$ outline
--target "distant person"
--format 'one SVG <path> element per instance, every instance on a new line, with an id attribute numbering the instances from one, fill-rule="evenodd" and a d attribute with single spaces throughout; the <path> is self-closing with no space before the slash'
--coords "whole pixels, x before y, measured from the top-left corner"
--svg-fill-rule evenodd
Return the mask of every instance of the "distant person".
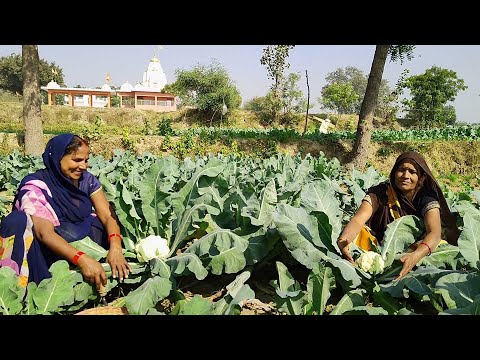
<path id="1" fill-rule="evenodd" d="M 337 241 L 338 246 L 344 257 L 352 263 L 353 259 L 349 251 L 349 244 L 354 241 L 364 250 L 369 250 L 369 244 L 358 240 L 366 233 L 365 224 L 374 236 L 374 242 L 382 243 L 384 234 L 388 224 L 405 215 L 414 215 L 424 220 L 426 230 L 421 239 L 411 246 L 412 250 L 403 255 L 400 260 L 404 264 L 397 279 L 401 279 L 424 257 L 430 254 L 442 240 L 442 222 L 446 229 L 444 236 L 449 243 L 456 245 L 459 235 L 455 217 L 450 211 L 440 187 L 431 172 L 422 155 L 412 150 L 399 155 L 390 173 L 388 181 L 372 187 L 368 190 L 358 210 L 344 229 Z"/>
<path id="2" fill-rule="evenodd" d="M 87 171 L 89 155 L 88 143 L 78 136 L 71 134 L 63 134 L 54 137 L 48 143 L 42 156 L 45 168 L 28 175 L 21 181 L 14 199 L 12 212 L 0 223 L 0 266 L 10 266 L 19 276 L 19 284 L 25 286 L 32 281 L 38 284 L 44 279 L 52 277 L 48 270 L 51 264 L 60 259 L 64 259 L 79 267 L 84 279 L 99 289 L 101 285 L 105 286 L 107 281 L 106 273 L 99 262 L 73 247 L 70 243 L 88 236 L 98 244 L 109 250 L 106 260 L 111 266 L 113 277 L 126 278 L 131 269 L 122 253 L 122 240 L 118 221 L 103 192 L 101 184 L 96 177 Z"/>

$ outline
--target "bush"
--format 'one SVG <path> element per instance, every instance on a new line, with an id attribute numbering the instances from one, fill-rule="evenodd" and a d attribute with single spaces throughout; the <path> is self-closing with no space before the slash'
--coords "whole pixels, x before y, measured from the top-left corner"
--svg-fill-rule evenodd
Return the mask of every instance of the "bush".
<path id="1" fill-rule="evenodd" d="M 161 136 L 165 136 L 170 135 L 168 136 L 173 136 L 175 135 L 175 131 L 173 129 L 171 125 L 171 120 L 169 119 L 163 119 L 158 123 L 157 130 L 157 134 Z"/>

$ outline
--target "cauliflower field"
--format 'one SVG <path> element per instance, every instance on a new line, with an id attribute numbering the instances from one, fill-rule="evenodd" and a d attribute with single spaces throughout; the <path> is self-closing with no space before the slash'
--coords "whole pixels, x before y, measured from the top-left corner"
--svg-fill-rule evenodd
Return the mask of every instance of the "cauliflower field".
<path id="1" fill-rule="evenodd" d="M 371 168 L 364 172 L 347 172 L 336 159 L 330 160 L 323 157 L 277 155 L 266 159 L 222 155 L 191 158 L 182 161 L 170 156 L 160 158 L 147 153 L 139 157 L 129 152 L 117 151 L 109 162 L 100 156 L 92 156 L 89 170 L 99 178 L 109 201 L 115 208 L 122 226 L 125 256 L 133 268 L 133 273 L 121 283 L 111 277 L 108 264 L 103 264 L 108 276 L 107 299 L 111 306 L 122 307 L 130 314 L 240 314 L 249 308 L 261 313 L 307 315 L 436 313 L 441 314 L 475 314 L 480 301 L 479 251 L 480 247 L 480 192 L 446 194 L 449 205 L 458 216 L 458 223 L 462 232 L 457 246 L 441 245 L 401 281 L 393 281 L 401 268 L 400 257 L 425 229 L 421 220 L 413 216 L 402 217 L 388 227 L 382 246 L 373 253 L 365 253 L 351 245 L 357 260 L 355 266 L 341 257 L 336 240 L 343 226 L 353 214 L 368 188 L 387 179 Z M 30 283 L 26 289 L 19 286 L 17 276 L 8 268 L 0 268 L 0 311 L 4 314 L 72 314 L 101 305 L 100 296 L 67 261 L 55 262 L 50 269 L 52 277 L 37 285 Z M 7 195 L 12 195 L 23 176 L 42 166 L 41 159 L 12 154 L 0 160 L 0 186 Z M 72 244 L 103 263 L 107 252 L 87 238 Z M 210 290 L 210 294 L 190 292 L 202 285 Z M 0 213 L 6 215 L 11 205 L 4 200 Z"/>

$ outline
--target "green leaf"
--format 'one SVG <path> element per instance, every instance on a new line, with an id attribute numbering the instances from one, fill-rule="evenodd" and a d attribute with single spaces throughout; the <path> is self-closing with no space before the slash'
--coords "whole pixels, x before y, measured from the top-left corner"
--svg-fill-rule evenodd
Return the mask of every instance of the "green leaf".
<path id="1" fill-rule="evenodd" d="M 143 180 L 139 185 L 139 190 L 142 201 L 142 208 L 143 214 L 147 222 L 154 228 L 158 230 L 161 226 L 160 219 L 167 211 L 171 204 L 165 204 L 165 200 L 170 194 L 175 184 L 176 179 L 179 177 L 179 169 L 177 160 L 171 156 L 167 156 L 155 161 L 145 173 Z"/>
<path id="2" fill-rule="evenodd" d="M 267 184 L 264 189 L 261 190 L 260 195 L 261 201 L 259 202 L 253 199 L 250 199 L 246 207 L 242 208 L 241 212 L 242 216 L 250 218 L 252 225 L 258 226 L 262 226 L 266 227 L 270 225 L 272 221 L 272 214 L 274 210 L 277 203 L 277 194 L 275 186 L 275 180 L 271 179 Z"/>
<path id="3" fill-rule="evenodd" d="M 295 259 L 311 270 L 315 264 L 321 261 L 327 261 L 340 271 L 342 277 L 354 287 L 360 285 L 361 279 L 357 273 L 354 266 L 346 260 L 333 253 L 329 252 L 328 255 L 324 253 L 314 245 L 326 247 L 319 239 L 317 222 L 314 216 L 308 215 L 305 209 L 301 208 L 295 208 L 286 204 L 280 204 L 275 211 L 273 216 L 276 227 L 282 238 L 285 245 Z"/>
<path id="4" fill-rule="evenodd" d="M 459 247 L 448 244 L 440 244 L 432 253 L 430 256 L 424 256 L 418 264 L 417 262 L 417 266 L 423 265 L 432 266 L 439 268 L 446 268 L 447 265 L 454 269 L 456 269 L 460 260 L 459 252 L 460 253 Z"/>
<path id="5" fill-rule="evenodd" d="M 272 283 L 275 289 L 276 294 L 275 297 L 275 301 L 278 309 L 290 315 L 300 315 L 304 306 L 307 301 L 304 293 L 301 289 L 300 285 L 291 275 L 285 265 L 278 261 L 277 260 L 276 266 L 279 276 L 279 281 L 274 280 Z"/>
<path id="6" fill-rule="evenodd" d="M 439 315 L 480 315 L 480 296 L 477 295 L 473 302 L 465 307 L 450 309 L 445 310 L 444 312 L 440 312 Z"/>
<path id="7" fill-rule="evenodd" d="M 202 203 L 198 203 L 187 209 L 178 219 L 175 236 L 174 240 L 170 247 L 170 251 L 167 257 L 171 256 L 176 250 L 185 240 L 187 236 L 191 234 L 197 229 L 193 226 L 203 221 L 207 212 L 212 215 L 218 215 L 220 211 L 216 208 Z"/>
<path id="8" fill-rule="evenodd" d="M 209 300 L 205 299 L 200 295 L 196 294 L 190 300 L 186 300 L 188 299 L 178 301 L 174 308 L 170 314 L 173 315 L 213 315 L 213 304 Z"/>
<path id="9" fill-rule="evenodd" d="M 12 315 L 19 314 L 23 307 L 22 300 L 25 293 L 25 288 L 18 285 L 18 278 L 14 270 L 7 266 L 5 266 L 0 268 L 0 312 L 6 315 Z"/>
<path id="10" fill-rule="evenodd" d="M 174 209 L 175 213 L 179 217 L 184 213 L 186 208 L 190 202 L 193 194 L 193 190 L 196 185 L 198 181 L 202 176 L 215 177 L 222 172 L 225 166 L 220 160 L 216 159 L 212 159 L 205 167 L 199 168 L 188 182 L 184 185 L 180 191 L 174 194 L 171 199 L 171 202 Z"/>
<path id="11" fill-rule="evenodd" d="M 356 307 L 363 306 L 365 305 L 365 300 L 362 294 L 365 291 L 361 289 L 355 289 L 357 290 L 352 290 L 346 293 L 335 306 L 333 310 L 329 315 L 340 315 L 346 312 L 351 310 Z"/>
<path id="12" fill-rule="evenodd" d="M 249 278 L 251 274 L 249 271 L 244 271 L 235 278 L 231 283 L 226 286 L 227 292 L 223 297 L 214 304 L 214 313 L 217 315 L 236 315 L 240 314 L 241 310 L 241 304 L 244 300 L 249 299 L 254 299 L 255 295 L 254 291 L 245 283 Z"/>
<path id="13" fill-rule="evenodd" d="M 475 298 L 480 292 L 480 275 L 477 273 L 470 274 L 460 273 L 451 273 L 440 278 L 434 287 L 439 290 L 445 302 L 449 309 L 466 307 L 472 304 Z"/>
<path id="14" fill-rule="evenodd" d="M 423 223 L 419 218 L 413 215 L 406 215 L 394 221 L 387 226 L 384 237 L 382 248 L 382 257 L 385 262 L 385 268 L 389 267 L 393 262 L 396 254 L 403 252 L 409 245 L 413 244 L 423 231 L 424 228 Z"/>
<path id="15" fill-rule="evenodd" d="M 78 250 L 83 252 L 94 259 L 98 261 L 103 258 L 106 258 L 108 251 L 98 244 L 92 240 L 88 236 L 80 240 L 69 243 Z"/>
<path id="16" fill-rule="evenodd" d="M 226 229 L 222 229 L 206 235 L 194 242 L 184 253 L 194 253 L 205 262 L 209 263 L 206 267 L 212 269 L 212 273 L 218 275 L 224 273 L 237 273 L 245 267 L 246 261 L 244 253 L 248 245 L 247 240 Z"/>
<path id="17" fill-rule="evenodd" d="M 76 275 L 78 274 L 70 272 L 68 263 L 64 260 L 59 260 L 50 266 L 49 271 L 53 277 L 42 280 L 38 286 L 34 295 L 33 298 L 38 314 L 50 314 L 55 312 L 60 306 L 69 305 L 73 302 L 74 296 L 74 291 L 73 289 L 78 279 Z"/>
<path id="18" fill-rule="evenodd" d="M 330 236 L 322 239 L 326 244 L 332 244 L 332 239 L 336 239 L 340 235 L 341 229 L 341 222 L 343 214 L 341 208 L 339 200 L 336 198 L 334 189 L 328 181 L 324 180 L 317 180 L 305 185 L 301 192 L 301 199 L 302 203 L 309 212 L 323 212 L 328 218 L 328 222 L 332 230 L 327 232 Z"/>
<path id="19" fill-rule="evenodd" d="M 278 231 L 274 228 L 270 228 L 267 230 L 260 228 L 256 231 L 257 232 L 242 236 L 248 240 L 248 246 L 245 252 L 245 257 L 248 265 L 252 265 L 257 263 L 270 253 L 280 238 Z"/>
<path id="20" fill-rule="evenodd" d="M 373 289 L 373 304 L 380 307 L 384 309 L 391 315 L 396 314 L 402 307 L 400 303 L 394 298 L 386 292 L 381 291 L 381 290 L 377 283 Z"/>
<path id="21" fill-rule="evenodd" d="M 200 259 L 195 254 L 191 253 L 186 253 L 170 258 L 165 261 L 170 267 L 172 272 L 176 275 L 186 275 L 193 272 L 198 280 L 202 280 L 208 275 L 208 271 L 204 267 Z"/>
<path id="22" fill-rule="evenodd" d="M 463 218 L 463 222 L 464 224 L 463 229 L 458 240 L 458 247 L 460 251 L 464 258 L 468 261 L 470 266 L 478 269 L 478 263 L 480 259 L 480 218 L 472 215 L 468 211 Z"/>
<path id="23" fill-rule="evenodd" d="M 125 304 L 129 313 L 133 315 L 144 315 L 159 302 L 159 301 L 168 296 L 172 288 L 172 284 L 170 280 L 156 276 L 155 277 L 147 279 L 142 285 L 133 291 L 127 294 L 125 298 Z"/>
<path id="24" fill-rule="evenodd" d="M 307 284 L 307 296 L 308 302 L 312 305 L 311 309 L 315 311 L 317 315 L 322 315 L 325 310 L 327 302 L 331 295 L 330 290 L 335 288 L 335 278 L 332 272 L 332 268 L 327 267 L 322 263 L 318 263 L 313 269 L 311 273 L 309 274 Z"/>
<path id="25" fill-rule="evenodd" d="M 380 307 L 364 306 L 356 306 L 351 310 L 344 312 L 343 315 L 366 315 L 364 314 L 371 315 L 388 315 L 388 312 L 384 309 Z"/>

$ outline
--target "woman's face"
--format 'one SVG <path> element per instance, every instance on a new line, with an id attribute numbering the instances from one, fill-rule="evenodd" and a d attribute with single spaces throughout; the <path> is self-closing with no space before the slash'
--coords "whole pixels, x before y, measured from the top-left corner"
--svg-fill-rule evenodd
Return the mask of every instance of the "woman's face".
<path id="1" fill-rule="evenodd" d="M 404 159 L 397 168 L 395 172 L 395 183 L 396 187 L 402 191 L 405 195 L 413 194 L 415 190 L 418 186 L 422 186 L 423 182 L 425 178 L 425 175 L 420 175 L 420 168 L 413 160 L 409 159 Z"/>
<path id="2" fill-rule="evenodd" d="M 63 156 L 60 162 L 61 170 L 64 175 L 68 178 L 75 180 L 79 180 L 82 173 L 86 170 L 88 166 L 89 152 L 89 148 L 84 143 L 77 150 L 72 153 Z"/>

